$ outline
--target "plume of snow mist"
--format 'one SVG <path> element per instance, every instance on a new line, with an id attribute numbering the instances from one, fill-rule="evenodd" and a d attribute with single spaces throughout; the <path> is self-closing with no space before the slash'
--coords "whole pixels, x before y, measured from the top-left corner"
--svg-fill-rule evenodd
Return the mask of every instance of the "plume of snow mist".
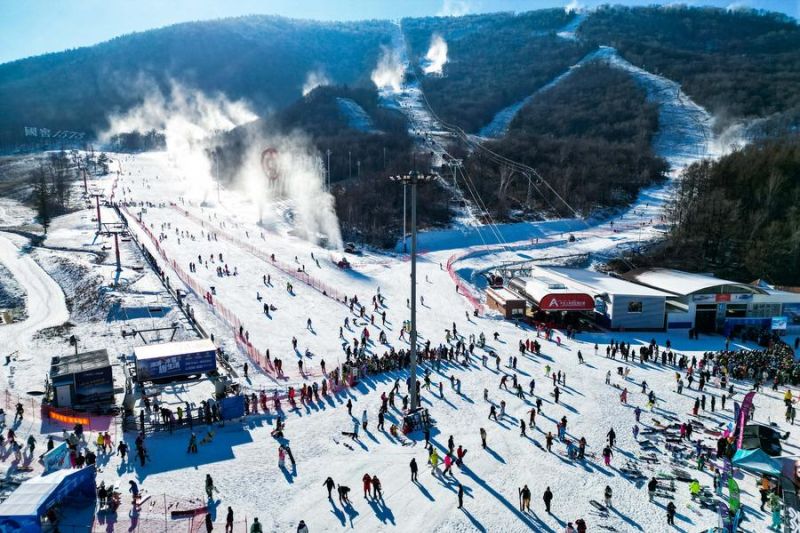
<path id="1" fill-rule="evenodd" d="M 577 0 L 571 0 L 564 8 L 566 13 L 570 13 L 577 12 L 581 11 L 583 8 L 582 4 Z"/>
<path id="2" fill-rule="evenodd" d="M 405 69 L 400 50 L 396 48 L 392 48 L 382 45 L 380 58 L 376 67 L 371 74 L 371 79 L 378 89 L 390 90 L 393 92 L 399 92 L 403 82 L 405 74 Z"/>
<path id="3" fill-rule="evenodd" d="M 433 74 L 438 75 L 442 75 L 443 71 L 443 65 L 447 62 L 448 46 L 445 40 L 438 34 L 431 35 L 432 36 L 430 45 L 425 57 L 425 64 L 423 67 L 423 72 L 428 75 Z"/>
<path id="4" fill-rule="evenodd" d="M 302 96 L 306 96 L 317 87 L 322 86 L 330 85 L 330 80 L 322 69 L 320 68 L 308 72 L 305 83 L 302 88 Z"/>
<path id="5" fill-rule="evenodd" d="M 315 242 L 325 241 L 330 246 L 342 248 L 342 241 L 338 221 L 335 214 L 333 197 L 324 191 L 322 159 L 307 138 L 300 135 L 265 135 L 252 128 L 241 128 L 234 135 L 241 134 L 244 151 L 241 165 L 233 171 L 233 187 L 240 190 L 253 206 L 253 222 L 269 217 L 277 224 L 281 208 L 291 211 L 289 222 L 293 232 L 299 236 Z M 142 104 L 124 114 L 111 116 L 109 129 L 101 136 L 106 141 L 116 134 L 137 131 L 143 133 L 153 130 L 165 133 L 167 154 L 178 174 L 189 178 L 183 196 L 192 201 L 203 202 L 216 199 L 215 167 L 211 154 L 217 149 L 227 150 L 219 134 L 258 118 L 241 102 L 232 102 L 221 95 L 211 97 L 172 83 L 167 95 L 151 83 L 144 83 L 141 89 L 146 95 Z M 274 153 L 272 180 L 266 176 L 261 163 L 261 155 L 265 147 L 270 147 Z"/>
<path id="6" fill-rule="evenodd" d="M 459 17 L 470 13 L 471 9 L 470 1 L 464 0 L 443 0 L 442 6 L 437 13 L 437 16 L 446 17 Z"/>
<path id="7" fill-rule="evenodd" d="M 338 220 L 335 213 L 333 196 L 324 190 L 324 179 L 325 175 L 322 158 L 308 137 L 300 133 L 293 133 L 288 135 L 253 133 L 246 141 L 248 148 L 243 164 L 233 180 L 252 202 L 257 212 L 253 214 L 256 222 L 269 229 L 277 229 L 282 222 L 289 222 L 295 235 L 315 243 L 321 243 L 340 250 L 343 244 Z M 268 159 L 269 172 L 265 172 L 264 159 Z"/>
<path id="8" fill-rule="evenodd" d="M 116 134 L 138 131 L 144 133 L 153 130 L 161 132 L 165 135 L 167 154 L 182 174 L 191 177 L 191 188 L 187 193 L 187 197 L 204 201 L 214 185 L 213 164 L 204 153 L 211 135 L 228 130 L 257 118 L 242 101 L 232 102 L 223 95 L 208 96 L 198 91 L 189 90 L 176 82 L 170 82 L 169 94 L 165 94 L 154 84 L 145 84 L 146 95 L 142 104 L 122 114 L 116 114 L 109 117 L 109 128 L 101 135 L 101 139 L 106 141 Z"/>

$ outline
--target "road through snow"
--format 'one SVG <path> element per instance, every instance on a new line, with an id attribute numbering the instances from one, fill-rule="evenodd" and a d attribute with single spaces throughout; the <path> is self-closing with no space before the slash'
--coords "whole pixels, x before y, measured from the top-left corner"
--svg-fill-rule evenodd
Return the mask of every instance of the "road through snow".
<path id="1" fill-rule="evenodd" d="M 28 318 L 24 321 L 0 327 L 0 356 L 19 350 L 23 351 L 33 335 L 39 330 L 60 325 L 67 321 L 69 316 L 64 293 L 60 287 L 33 259 L 30 255 L 24 253 L 6 236 L 0 233 L 0 260 L 26 292 L 26 302 Z"/>

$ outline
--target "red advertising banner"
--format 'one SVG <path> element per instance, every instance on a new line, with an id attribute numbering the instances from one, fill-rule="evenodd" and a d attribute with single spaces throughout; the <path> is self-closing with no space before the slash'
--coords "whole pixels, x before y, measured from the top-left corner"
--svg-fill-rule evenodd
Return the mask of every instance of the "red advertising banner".
<path id="1" fill-rule="evenodd" d="M 590 311 L 595 309 L 595 301 L 590 295 L 579 293 L 565 293 L 563 294 L 549 294 L 544 296 L 539 303 L 539 309 L 546 311 Z"/>

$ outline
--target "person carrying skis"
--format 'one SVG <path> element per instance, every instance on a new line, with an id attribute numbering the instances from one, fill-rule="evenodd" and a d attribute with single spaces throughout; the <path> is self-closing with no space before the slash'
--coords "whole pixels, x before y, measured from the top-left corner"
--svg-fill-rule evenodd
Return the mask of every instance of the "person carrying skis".
<path id="1" fill-rule="evenodd" d="M 525 484 L 523 488 L 519 489 L 519 493 L 521 500 L 521 511 L 530 511 L 531 490 Z"/>

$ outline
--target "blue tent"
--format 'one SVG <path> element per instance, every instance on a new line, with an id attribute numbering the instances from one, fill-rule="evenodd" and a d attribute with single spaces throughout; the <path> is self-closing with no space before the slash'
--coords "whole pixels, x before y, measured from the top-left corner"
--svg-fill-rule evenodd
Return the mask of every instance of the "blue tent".
<path id="1" fill-rule="evenodd" d="M 95 497 L 96 492 L 95 482 L 96 472 L 94 466 L 90 466 L 80 469 L 63 469 L 47 475 L 42 475 L 23 482 L 0 506 L 0 531 L 7 533 L 26 532 L 37 533 L 42 531 L 41 520 L 51 507 L 67 500 L 74 501 L 80 498 L 91 499 Z"/>
<path id="2" fill-rule="evenodd" d="M 747 471 L 761 474 L 765 474 L 773 476 L 778 476 L 781 472 L 781 465 L 760 448 L 747 450 L 741 449 L 736 452 L 732 460 L 733 465 Z"/>

